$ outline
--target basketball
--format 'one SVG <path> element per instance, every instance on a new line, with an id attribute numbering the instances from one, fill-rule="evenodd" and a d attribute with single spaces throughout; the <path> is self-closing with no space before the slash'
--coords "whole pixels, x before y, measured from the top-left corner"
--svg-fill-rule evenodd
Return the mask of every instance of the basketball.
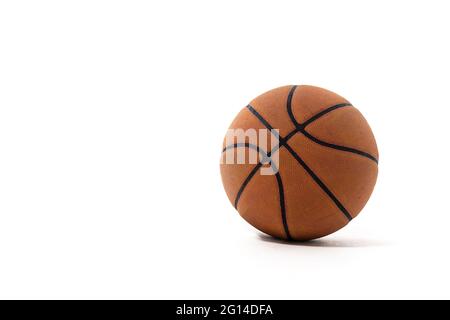
<path id="1" fill-rule="evenodd" d="M 243 218 L 255 228 L 276 238 L 303 241 L 319 238 L 330 234 L 342 228 L 358 215 L 368 200 L 375 186 L 378 170 L 378 151 L 374 136 L 369 125 L 357 108 L 344 98 L 326 89 L 305 85 L 298 86 L 285 86 L 271 90 L 257 97 L 242 109 L 231 124 L 223 144 L 220 169 L 223 185 L 229 200 Z"/>

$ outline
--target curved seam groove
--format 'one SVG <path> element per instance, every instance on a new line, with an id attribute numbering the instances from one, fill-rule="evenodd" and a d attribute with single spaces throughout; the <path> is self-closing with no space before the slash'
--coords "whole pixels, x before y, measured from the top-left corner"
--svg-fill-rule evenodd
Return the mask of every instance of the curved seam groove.
<path id="1" fill-rule="evenodd" d="M 290 118 L 292 122 L 295 126 L 296 127 L 300 126 L 300 125 L 295 118 L 295 117 L 292 110 L 292 99 L 295 91 L 297 87 L 295 84 L 290 90 L 288 95 L 287 102 L 287 111 Z"/>
<path id="2" fill-rule="evenodd" d="M 292 238 L 289 231 L 287 220 L 285 204 L 284 195 L 284 190 L 281 176 L 279 172 L 277 172 L 276 175 L 277 182 L 278 184 L 279 195 L 281 214 L 283 227 L 286 235 L 287 240 L 292 240 Z"/>
<path id="3" fill-rule="evenodd" d="M 326 114 L 327 114 L 335 110 L 343 107 L 352 106 L 352 104 L 348 103 L 341 103 L 332 106 L 316 114 L 301 124 L 299 125 L 303 128 L 304 128 L 313 122 L 317 120 Z"/>
<path id="4" fill-rule="evenodd" d="M 334 144 L 323 141 L 315 137 L 305 130 L 301 130 L 301 133 L 303 133 L 305 137 L 316 143 L 325 147 L 326 147 L 346 152 L 354 153 L 367 158 L 373 161 L 377 164 L 378 164 L 378 159 L 373 156 L 370 154 L 360 150 L 349 147 Z"/>
<path id="5" fill-rule="evenodd" d="M 256 151 L 262 155 L 262 162 L 264 162 L 268 160 L 268 156 L 267 153 L 256 145 L 249 143 L 245 142 L 247 143 L 235 143 L 227 146 L 223 148 L 222 153 L 226 152 L 228 150 L 235 148 L 239 148 L 243 147 L 255 150 Z"/>
<path id="6" fill-rule="evenodd" d="M 235 200 L 234 206 L 237 210 L 237 206 L 241 196 L 245 188 L 262 165 L 261 161 L 260 163 L 259 163 L 255 166 L 244 181 L 237 193 Z"/>
<path id="7" fill-rule="evenodd" d="M 267 153 L 259 148 L 259 147 L 253 144 L 247 143 L 234 143 L 236 144 L 229 145 L 224 148 L 223 147 L 222 153 L 228 150 L 235 148 L 243 147 L 255 150 L 262 154 L 262 159 L 257 163 L 262 165 L 267 163 L 270 161 L 271 166 L 274 171 L 274 172 L 278 172 L 278 168 L 276 167 L 275 163 L 272 162 L 270 156 L 272 154 L 276 151 L 275 147 L 271 152 Z"/>
<path id="8" fill-rule="evenodd" d="M 234 206 L 237 210 L 237 205 L 241 195 L 247 185 L 251 180 L 256 172 L 256 171 L 264 164 L 260 162 L 254 167 L 248 176 L 244 181 L 239 190 L 235 200 Z M 270 158 L 271 154 L 275 153 L 278 150 L 292 137 L 299 131 L 295 130 L 294 130 L 285 137 L 287 138 L 283 138 L 278 145 L 273 148 L 268 154 L 267 152 L 267 157 Z M 278 171 L 275 166 L 273 168 L 277 173 Z M 252 171 L 254 170 L 255 172 Z"/>

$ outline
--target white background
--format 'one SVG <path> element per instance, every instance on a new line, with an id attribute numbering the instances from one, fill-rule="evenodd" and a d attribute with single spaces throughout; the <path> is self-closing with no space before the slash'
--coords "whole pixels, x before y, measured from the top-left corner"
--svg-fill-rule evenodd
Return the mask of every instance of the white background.
<path id="1" fill-rule="evenodd" d="M 450 298 L 450 234 L 448 144 L 449 135 L 450 9 L 447 1 L 188 1 L 7 1 L 0 3 L 0 298 L 288 298 Z M 315 84 L 343 95 L 361 110 L 372 126 L 380 151 L 379 179 L 372 197 L 360 216 L 344 229 L 324 239 L 302 244 L 283 244 L 262 236 L 239 216 L 226 197 L 220 180 L 219 162 L 222 139 L 231 120 L 252 98 L 274 87 L 290 84 Z"/>

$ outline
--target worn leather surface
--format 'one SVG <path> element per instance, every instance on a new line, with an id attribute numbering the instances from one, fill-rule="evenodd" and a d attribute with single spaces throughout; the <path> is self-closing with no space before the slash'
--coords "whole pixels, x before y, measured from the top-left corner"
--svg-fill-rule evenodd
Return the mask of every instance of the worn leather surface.
<path id="1" fill-rule="evenodd" d="M 287 143 L 334 196 L 336 200 L 332 198 L 283 145 L 279 151 L 279 176 L 282 182 L 283 195 L 281 200 L 280 187 L 274 175 L 260 175 L 259 169 L 241 192 L 237 205 L 237 210 L 244 219 L 258 229 L 277 238 L 297 240 L 309 240 L 330 234 L 346 225 L 350 220 L 336 203 L 337 200 L 352 218 L 356 217 L 369 199 L 377 179 L 378 165 L 378 151 L 374 136 L 367 122 L 359 111 L 353 106 L 345 106 L 329 112 L 307 125 L 304 129 L 307 133 L 327 145 L 320 144 L 300 132 L 295 133 Z M 302 123 L 319 113 L 335 105 L 350 102 L 333 92 L 313 86 L 285 86 L 266 92 L 250 102 L 251 106 L 284 137 L 297 128 L 287 112 L 287 103 L 289 92 L 293 90 L 291 102 L 292 113 L 298 123 Z M 223 184 L 230 201 L 234 206 L 239 191 L 256 164 L 221 164 L 221 172 Z M 229 128 L 250 128 L 261 129 L 265 127 L 257 117 L 247 108 L 243 108 Z M 370 156 L 374 159 L 357 153 L 333 148 L 329 144 L 354 149 Z M 288 226 L 283 226 L 283 211 L 285 221 Z M 285 204 L 282 211 L 280 200 Z M 226 154 L 229 150 L 222 153 L 222 158 Z"/>

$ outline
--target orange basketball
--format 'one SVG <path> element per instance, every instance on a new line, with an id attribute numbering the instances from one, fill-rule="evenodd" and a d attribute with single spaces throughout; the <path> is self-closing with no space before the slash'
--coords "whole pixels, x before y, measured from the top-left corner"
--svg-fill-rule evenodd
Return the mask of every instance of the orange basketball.
<path id="1" fill-rule="evenodd" d="M 286 86 L 274 89 L 259 96 L 240 112 L 232 123 L 222 150 L 221 169 L 222 180 L 228 198 L 245 220 L 259 230 L 275 237 L 288 240 L 310 240 L 330 234 L 345 226 L 348 222 L 358 215 L 370 197 L 377 179 L 378 167 L 378 152 L 375 139 L 368 123 L 359 111 L 346 99 L 330 91 L 312 86 Z M 244 155 L 245 161 L 239 161 L 239 155 Z"/>

